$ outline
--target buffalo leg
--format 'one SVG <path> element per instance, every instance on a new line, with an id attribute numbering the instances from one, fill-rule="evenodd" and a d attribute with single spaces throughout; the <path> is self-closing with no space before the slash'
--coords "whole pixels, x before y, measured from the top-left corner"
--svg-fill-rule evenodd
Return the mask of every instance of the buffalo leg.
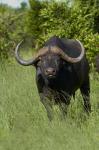
<path id="1" fill-rule="evenodd" d="M 80 89 L 84 102 L 84 107 L 85 111 L 89 113 L 91 110 L 90 97 L 90 89 L 89 80 L 88 82 L 82 85 Z"/>
<path id="2" fill-rule="evenodd" d="M 40 94 L 40 97 L 41 101 L 45 108 L 47 112 L 47 115 L 50 121 L 53 119 L 53 111 L 51 101 L 46 97 L 42 94 Z"/>
<path id="3" fill-rule="evenodd" d="M 59 106 L 60 110 L 62 113 L 62 118 L 64 118 L 64 120 L 67 114 L 67 107 L 69 106 L 64 103 L 60 103 Z"/>
<path id="4" fill-rule="evenodd" d="M 59 103 L 60 101 L 59 106 L 61 111 L 62 111 L 63 116 L 64 118 L 67 114 L 67 110 L 69 103 L 70 105 L 71 95 L 69 95 L 64 92 L 65 93 L 61 93 L 60 96 L 60 98 Z"/>

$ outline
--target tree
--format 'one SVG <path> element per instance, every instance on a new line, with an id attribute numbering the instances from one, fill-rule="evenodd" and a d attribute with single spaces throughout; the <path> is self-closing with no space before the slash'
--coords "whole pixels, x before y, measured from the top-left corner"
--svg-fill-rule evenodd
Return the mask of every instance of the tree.
<path id="1" fill-rule="evenodd" d="M 28 18 L 28 28 L 30 33 L 33 34 L 35 38 L 38 45 L 40 46 L 50 37 L 54 35 L 58 35 L 60 37 L 74 38 L 78 38 L 84 45 L 87 51 L 87 57 L 88 55 L 90 61 L 92 62 L 94 57 L 99 50 L 97 46 L 98 44 L 99 36 L 96 32 L 95 34 L 95 22 L 94 24 L 95 19 L 95 15 L 97 11 L 97 5 L 96 1 L 92 0 L 82 1 L 84 0 L 72 0 L 72 2 L 68 1 L 62 1 L 48 0 L 43 1 L 35 0 L 34 1 L 30 0 L 30 8 Z"/>
<path id="2" fill-rule="evenodd" d="M 8 57 L 10 53 L 10 57 L 12 53 L 15 48 L 15 47 L 19 40 L 26 36 L 25 27 L 25 16 L 24 18 L 25 12 L 19 12 L 15 9 L 11 8 L 6 5 L 0 5 L 0 33 L 0 61 L 2 57 L 3 58 L 8 58 Z"/>
<path id="3" fill-rule="evenodd" d="M 93 60 L 94 56 L 98 53 L 99 49 L 99 28 L 98 24 L 99 12 L 99 5 L 98 0 L 86 0 L 88 1 L 82 0 L 69 0 L 65 1 L 47 0 L 29 0 L 30 6 L 27 10 L 26 8 L 26 4 L 22 3 L 21 5 L 21 9 L 17 9 L 13 10 L 13 9 L 6 6 L 0 10 L 0 16 L 1 14 L 0 22 L 1 30 L 0 28 L 1 43 L 0 54 L 4 52 L 11 51 L 10 49 L 13 49 L 13 46 L 9 45 L 12 42 L 12 45 L 16 45 L 16 44 L 18 40 L 28 36 L 32 36 L 35 40 L 35 44 L 38 48 L 42 46 L 45 41 L 49 38 L 54 35 L 61 37 L 73 38 L 81 40 L 81 41 L 84 45 L 84 46 L 87 51 L 87 55 L 91 63 Z M 13 44 L 14 41 L 15 44 Z"/>
<path id="4" fill-rule="evenodd" d="M 40 17 L 39 16 L 42 6 L 41 7 L 41 2 L 38 0 L 32 0 L 34 1 L 30 0 L 29 3 L 30 1 L 30 11 L 29 9 L 28 15 L 27 24 L 28 32 L 34 36 L 36 38 L 39 36 L 37 35 L 41 32 L 40 29 L 41 29 L 40 26 L 41 21 L 40 23 Z"/>
<path id="5" fill-rule="evenodd" d="M 27 3 L 23 1 L 22 3 L 21 1 L 21 9 L 23 10 L 27 9 Z"/>

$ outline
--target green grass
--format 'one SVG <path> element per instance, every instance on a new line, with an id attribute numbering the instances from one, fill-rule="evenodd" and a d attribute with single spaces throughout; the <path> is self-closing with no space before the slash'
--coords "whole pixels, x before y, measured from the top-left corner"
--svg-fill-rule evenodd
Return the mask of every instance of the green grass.
<path id="1" fill-rule="evenodd" d="M 83 103 L 82 98 L 79 91 L 77 91 L 76 99 L 71 101 L 71 104 L 68 109 L 68 113 L 66 119 L 62 119 L 61 113 L 56 105 L 54 108 L 54 115 L 55 117 L 53 121 L 51 122 L 48 120 L 44 106 L 40 102 L 35 82 L 35 71 L 33 67 L 23 67 L 17 64 L 6 64 L 4 65 L 0 65 L 0 150 L 98 150 L 99 148 L 99 77 L 96 78 L 96 74 L 91 74 L 91 96 L 92 112 L 88 118 L 83 110 Z"/>

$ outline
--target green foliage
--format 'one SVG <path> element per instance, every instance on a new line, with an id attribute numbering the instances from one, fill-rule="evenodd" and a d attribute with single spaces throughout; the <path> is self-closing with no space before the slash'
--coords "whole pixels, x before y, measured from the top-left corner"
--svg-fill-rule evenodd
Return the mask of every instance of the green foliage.
<path id="1" fill-rule="evenodd" d="M 65 32 L 66 30 L 67 29 L 63 28 L 68 22 L 69 21 L 64 19 L 66 19 L 66 16 L 70 15 L 69 10 L 69 8 L 67 7 L 65 2 L 61 3 L 58 3 L 54 1 L 48 2 L 50 1 L 43 1 L 35 0 L 35 4 L 34 1 L 30 1 L 30 4 L 31 8 L 29 12 L 29 19 L 28 21 L 29 27 L 28 27 L 29 29 L 36 39 L 37 43 L 41 44 L 45 41 L 50 37 L 54 35 L 59 35 L 57 36 L 61 37 L 65 36 Z M 38 6 L 40 6 L 39 10 L 38 7 Z M 36 8 L 37 6 L 37 10 Z M 35 18 L 36 16 L 36 20 Z"/>
<path id="2" fill-rule="evenodd" d="M 19 40 L 25 37 L 26 36 L 25 27 L 25 15 L 26 11 L 22 12 L 22 9 L 21 11 L 16 9 L 16 10 L 9 7 L 5 5 L 0 5 L 0 58 L 8 58 L 9 54 L 11 56 L 15 47 Z"/>
<path id="3" fill-rule="evenodd" d="M 41 46 L 47 39 L 54 35 L 56 35 L 60 37 L 75 38 L 79 39 L 83 43 L 85 48 L 86 48 L 88 57 L 90 61 L 91 62 L 92 62 L 94 57 L 97 53 L 99 50 L 98 44 L 99 42 L 99 34 L 97 33 L 95 33 L 95 17 L 99 9 L 97 6 L 97 5 L 96 1 L 91 1 L 89 0 L 85 1 L 79 0 L 71 1 L 71 4 L 70 1 L 60 1 L 58 2 L 54 0 L 50 1 L 42 1 L 36 0 L 34 1 L 30 0 L 30 5 L 31 7 L 29 11 L 28 18 L 28 24 L 29 32 L 34 35 L 35 39 L 36 39 L 37 45 Z"/>
<path id="4" fill-rule="evenodd" d="M 5 5 L 0 5 L 0 27 L 1 25 L 0 32 L 0 57 L 3 57 L 2 56 L 7 58 L 9 53 L 11 53 L 14 49 L 16 45 L 20 40 L 29 36 L 34 38 L 33 39 L 37 49 L 47 40 L 52 36 L 56 35 L 60 37 L 64 37 L 78 39 L 82 42 L 87 52 L 87 55 L 91 64 L 94 60 L 94 56 L 99 52 L 99 21 L 99 4 L 98 0 L 89 0 L 85 1 L 81 0 L 68 0 L 64 1 L 48 0 L 29 0 L 30 6 L 31 7 L 27 7 L 26 3 L 22 2 L 21 4 L 21 8 L 13 9 Z"/>
<path id="5" fill-rule="evenodd" d="M 28 27 L 28 30 L 34 37 L 35 38 L 37 39 L 38 36 L 41 31 L 40 26 L 40 22 L 41 24 L 40 20 L 39 15 L 41 8 L 41 2 L 40 2 L 37 0 L 32 0 L 34 1 L 30 0 L 30 9 L 28 15 L 27 23 Z"/>
<path id="6" fill-rule="evenodd" d="M 11 25 L 10 27 L 11 23 L 9 20 L 10 20 L 10 16 L 13 16 L 10 14 L 14 11 L 13 10 L 9 8 L 5 5 L 1 5 L 0 8 L 0 57 L 3 57 L 1 56 L 7 57 L 7 53 L 10 48 L 11 48 L 13 44 L 11 40 L 10 39 L 10 35 Z"/>
<path id="7" fill-rule="evenodd" d="M 99 1 L 89 0 L 85 1 L 81 0 L 75 0 L 75 3 L 73 7 L 73 13 L 75 10 L 76 14 L 75 20 L 74 25 L 75 27 L 76 25 L 76 29 L 79 31 L 77 35 L 76 33 L 76 37 L 82 41 L 84 45 L 86 50 L 87 50 L 87 55 L 89 59 L 90 62 L 93 62 L 94 61 L 94 57 L 99 51 L 99 33 L 95 32 L 98 31 L 98 26 L 95 25 L 95 23 L 96 19 L 95 21 L 96 16 L 99 16 L 98 14 L 99 10 L 98 4 L 97 2 Z M 76 5 L 77 4 L 79 5 Z"/>
<path id="8" fill-rule="evenodd" d="M 41 34 L 39 34 L 39 38 L 43 41 L 47 40 L 50 37 L 54 35 L 56 35 L 60 37 L 65 37 L 67 35 L 68 31 L 68 28 L 66 31 L 66 28 L 68 25 L 70 13 L 70 11 L 65 2 L 61 3 L 57 3 L 53 1 L 54 2 L 47 3 L 46 2 L 44 6 L 43 4 L 43 7 L 40 13 L 40 17 L 42 21 L 42 24 L 40 26 L 42 30 Z M 68 16 L 67 20 L 66 17 L 66 16 Z"/>
<path id="9" fill-rule="evenodd" d="M 23 1 L 22 3 L 21 1 L 21 10 L 25 10 L 27 7 L 27 3 Z"/>

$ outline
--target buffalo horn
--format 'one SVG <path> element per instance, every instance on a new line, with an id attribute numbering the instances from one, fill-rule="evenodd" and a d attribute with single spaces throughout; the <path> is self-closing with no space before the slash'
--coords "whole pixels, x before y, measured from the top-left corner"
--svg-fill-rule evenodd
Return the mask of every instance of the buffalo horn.
<path id="1" fill-rule="evenodd" d="M 80 44 L 81 50 L 81 52 L 79 56 L 75 58 L 69 56 L 65 53 L 64 52 L 64 51 L 59 48 L 55 46 L 56 47 L 52 47 L 52 51 L 55 53 L 56 53 L 61 56 L 61 58 L 68 62 L 72 63 L 76 63 L 80 61 L 81 61 L 82 57 L 83 59 L 84 53 L 84 48 L 80 41 L 78 40 L 76 41 Z"/>
<path id="2" fill-rule="evenodd" d="M 23 39 L 16 47 L 15 52 L 15 57 L 18 63 L 25 66 L 33 65 L 38 59 L 39 61 L 40 56 L 44 55 L 48 50 L 48 48 L 46 47 L 41 48 L 37 53 L 37 54 L 34 55 L 34 58 L 28 60 L 24 60 L 20 57 L 19 53 L 19 49 L 22 43 L 23 43 Z"/>

